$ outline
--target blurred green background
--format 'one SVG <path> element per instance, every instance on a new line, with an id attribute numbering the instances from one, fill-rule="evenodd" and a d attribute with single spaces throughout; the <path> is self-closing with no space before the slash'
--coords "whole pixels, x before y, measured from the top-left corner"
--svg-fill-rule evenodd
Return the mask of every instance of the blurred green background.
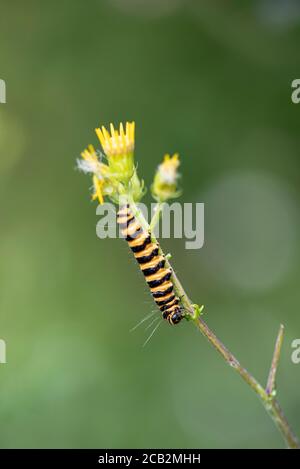
<path id="1" fill-rule="evenodd" d="M 184 202 L 205 202 L 205 245 L 200 251 L 185 250 L 184 240 L 161 240 L 164 249 L 173 253 L 173 265 L 194 302 L 205 303 L 206 321 L 247 368 L 265 383 L 279 323 L 285 323 L 286 333 L 278 379 L 280 401 L 295 431 L 300 435 L 300 367 L 291 363 L 291 340 L 300 337 L 299 242 L 299 128 L 300 106 L 291 103 L 291 81 L 299 76 L 300 9 L 298 1 L 234 1 L 134 0 L 104 0 L 47 2 L 2 0 L 0 24 L 0 77 L 7 82 L 7 104 L 0 104 L 0 186 L 1 221 L 0 244 L 0 337 L 7 343 L 7 364 L 0 365 L 0 447 L 187 447 L 222 448 L 283 447 L 281 438 L 253 392 L 227 366 L 196 330 L 187 323 L 173 328 L 164 323 L 146 347 L 141 347 L 149 331 L 143 326 L 130 334 L 129 330 L 155 307 L 126 244 L 121 240 L 99 240 L 96 236 L 96 205 L 89 201 L 90 180 L 75 169 L 75 161 L 86 144 L 97 142 L 93 129 L 101 123 L 136 120 L 136 154 L 140 173 L 149 185 L 164 152 L 180 152 Z"/>

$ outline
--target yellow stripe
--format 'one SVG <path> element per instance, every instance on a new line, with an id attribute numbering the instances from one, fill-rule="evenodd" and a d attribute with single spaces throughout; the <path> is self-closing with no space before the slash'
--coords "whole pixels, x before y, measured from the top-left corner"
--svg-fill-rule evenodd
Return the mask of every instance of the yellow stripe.
<path id="1" fill-rule="evenodd" d="M 124 207 L 118 211 L 118 215 L 120 216 L 124 216 L 128 215 L 132 213 L 130 209 L 131 208 Z"/>
<path id="2" fill-rule="evenodd" d="M 176 304 L 177 298 L 174 298 L 174 299 L 171 303 L 166 305 L 167 306 L 165 310 L 163 311 L 164 313 L 167 312 L 172 311 L 173 306 L 177 306 L 177 302 Z"/>
<path id="3" fill-rule="evenodd" d="M 128 242 L 128 243 L 130 247 L 134 247 L 141 246 L 148 236 L 148 232 L 142 232 L 133 240 Z"/>
<path id="4" fill-rule="evenodd" d="M 174 305 L 169 309 L 168 309 L 164 312 L 167 312 L 171 314 L 171 313 L 176 312 L 174 311 L 178 309 L 178 305 L 176 304 Z"/>
<path id="5" fill-rule="evenodd" d="M 121 230 L 123 236 L 130 236 L 132 235 L 141 228 L 140 224 L 136 220 L 130 224 L 127 228 Z"/>
<path id="6" fill-rule="evenodd" d="M 146 277 L 148 283 L 149 282 L 155 280 L 161 280 L 166 274 L 170 272 L 170 269 L 161 268 L 159 271 L 152 275 Z"/>
<path id="7" fill-rule="evenodd" d="M 128 216 L 126 216 L 118 217 L 117 221 L 119 224 L 123 224 L 128 222 L 129 219 L 131 219 L 131 215 L 129 213 Z"/>
<path id="8" fill-rule="evenodd" d="M 165 301 L 172 297 L 174 294 L 173 290 L 172 292 L 162 297 L 154 299 L 157 301 L 160 302 Z M 177 298 L 176 296 L 175 300 Z M 162 304 L 161 306 L 163 306 Z"/>
<path id="9" fill-rule="evenodd" d="M 152 252 L 157 246 L 157 244 L 152 243 L 148 245 L 147 246 L 143 251 L 136 253 L 134 253 L 135 257 L 138 258 L 150 255 Z"/>
<path id="10" fill-rule="evenodd" d="M 152 293 L 154 293 L 162 291 L 162 292 L 166 290 L 172 286 L 173 286 L 172 282 L 171 281 L 167 281 L 163 283 L 163 284 L 156 287 L 154 287 L 150 289 Z"/>
<path id="11" fill-rule="evenodd" d="M 158 266 L 156 265 L 164 259 L 163 256 L 156 256 L 150 261 L 146 263 L 140 265 L 141 269 L 144 270 L 148 268 L 152 268 Z"/>

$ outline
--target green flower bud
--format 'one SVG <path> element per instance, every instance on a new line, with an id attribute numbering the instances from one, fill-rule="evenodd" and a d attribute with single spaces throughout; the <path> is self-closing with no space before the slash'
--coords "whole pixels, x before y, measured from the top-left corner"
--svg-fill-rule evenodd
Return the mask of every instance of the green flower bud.
<path id="1" fill-rule="evenodd" d="M 172 157 L 168 154 L 165 154 L 163 162 L 159 166 L 155 175 L 153 184 L 151 188 L 153 197 L 160 202 L 165 202 L 170 199 L 178 197 L 181 193 L 178 189 L 177 183 L 179 175 L 177 171 L 180 164 L 179 158 L 178 154 L 174 154 Z"/>

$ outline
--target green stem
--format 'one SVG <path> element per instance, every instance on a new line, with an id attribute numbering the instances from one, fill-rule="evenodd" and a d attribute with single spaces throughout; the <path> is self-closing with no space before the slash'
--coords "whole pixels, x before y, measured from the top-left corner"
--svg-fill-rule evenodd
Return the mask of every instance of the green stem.
<path id="1" fill-rule="evenodd" d="M 272 419 L 282 436 L 288 447 L 294 449 L 300 449 L 300 444 L 298 439 L 293 432 L 276 398 L 275 379 L 281 348 L 283 335 L 283 328 L 281 325 L 276 344 L 267 386 L 266 390 L 244 367 L 243 367 L 232 353 L 227 348 L 197 313 L 194 305 L 188 297 L 182 285 L 173 269 L 172 270 L 172 279 L 176 293 L 179 297 L 184 308 L 187 314 L 187 319 L 191 320 L 194 324 L 223 358 L 241 377 L 253 390 L 257 394 L 266 410 Z M 144 228 L 151 230 L 142 213 L 137 207 L 132 198 L 127 198 L 135 215 Z M 172 268 L 170 263 L 166 258 L 166 267 Z M 156 238 L 152 232 L 151 234 L 153 241 L 157 242 Z M 162 249 L 160 248 L 161 255 L 164 255 Z"/>
<path id="2" fill-rule="evenodd" d="M 154 234 L 154 230 L 156 226 L 159 221 L 163 208 L 163 204 L 160 202 L 158 202 L 155 207 L 155 211 L 152 219 L 150 225 L 150 229 L 151 235 L 151 237 L 153 232 Z"/>

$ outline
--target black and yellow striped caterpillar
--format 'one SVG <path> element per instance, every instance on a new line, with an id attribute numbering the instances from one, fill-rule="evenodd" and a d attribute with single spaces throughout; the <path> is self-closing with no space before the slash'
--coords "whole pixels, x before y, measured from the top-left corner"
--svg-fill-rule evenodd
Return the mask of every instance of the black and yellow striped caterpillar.
<path id="1" fill-rule="evenodd" d="M 117 216 L 117 221 L 121 228 L 122 234 L 125 238 L 135 257 L 144 275 L 151 292 L 157 305 L 162 313 L 164 319 L 173 325 L 178 324 L 184 316 L 183 309 L 179 304 L 179 299 L 174 292 L 174 286 L 171 278 L 172 272 L 170 268 L 165 268 L 166 259 L 160 252 L 158 243 L 152 242 L 149 231 L 145 230 L 138 221 L 127 204 L 120 207 Z"/>

